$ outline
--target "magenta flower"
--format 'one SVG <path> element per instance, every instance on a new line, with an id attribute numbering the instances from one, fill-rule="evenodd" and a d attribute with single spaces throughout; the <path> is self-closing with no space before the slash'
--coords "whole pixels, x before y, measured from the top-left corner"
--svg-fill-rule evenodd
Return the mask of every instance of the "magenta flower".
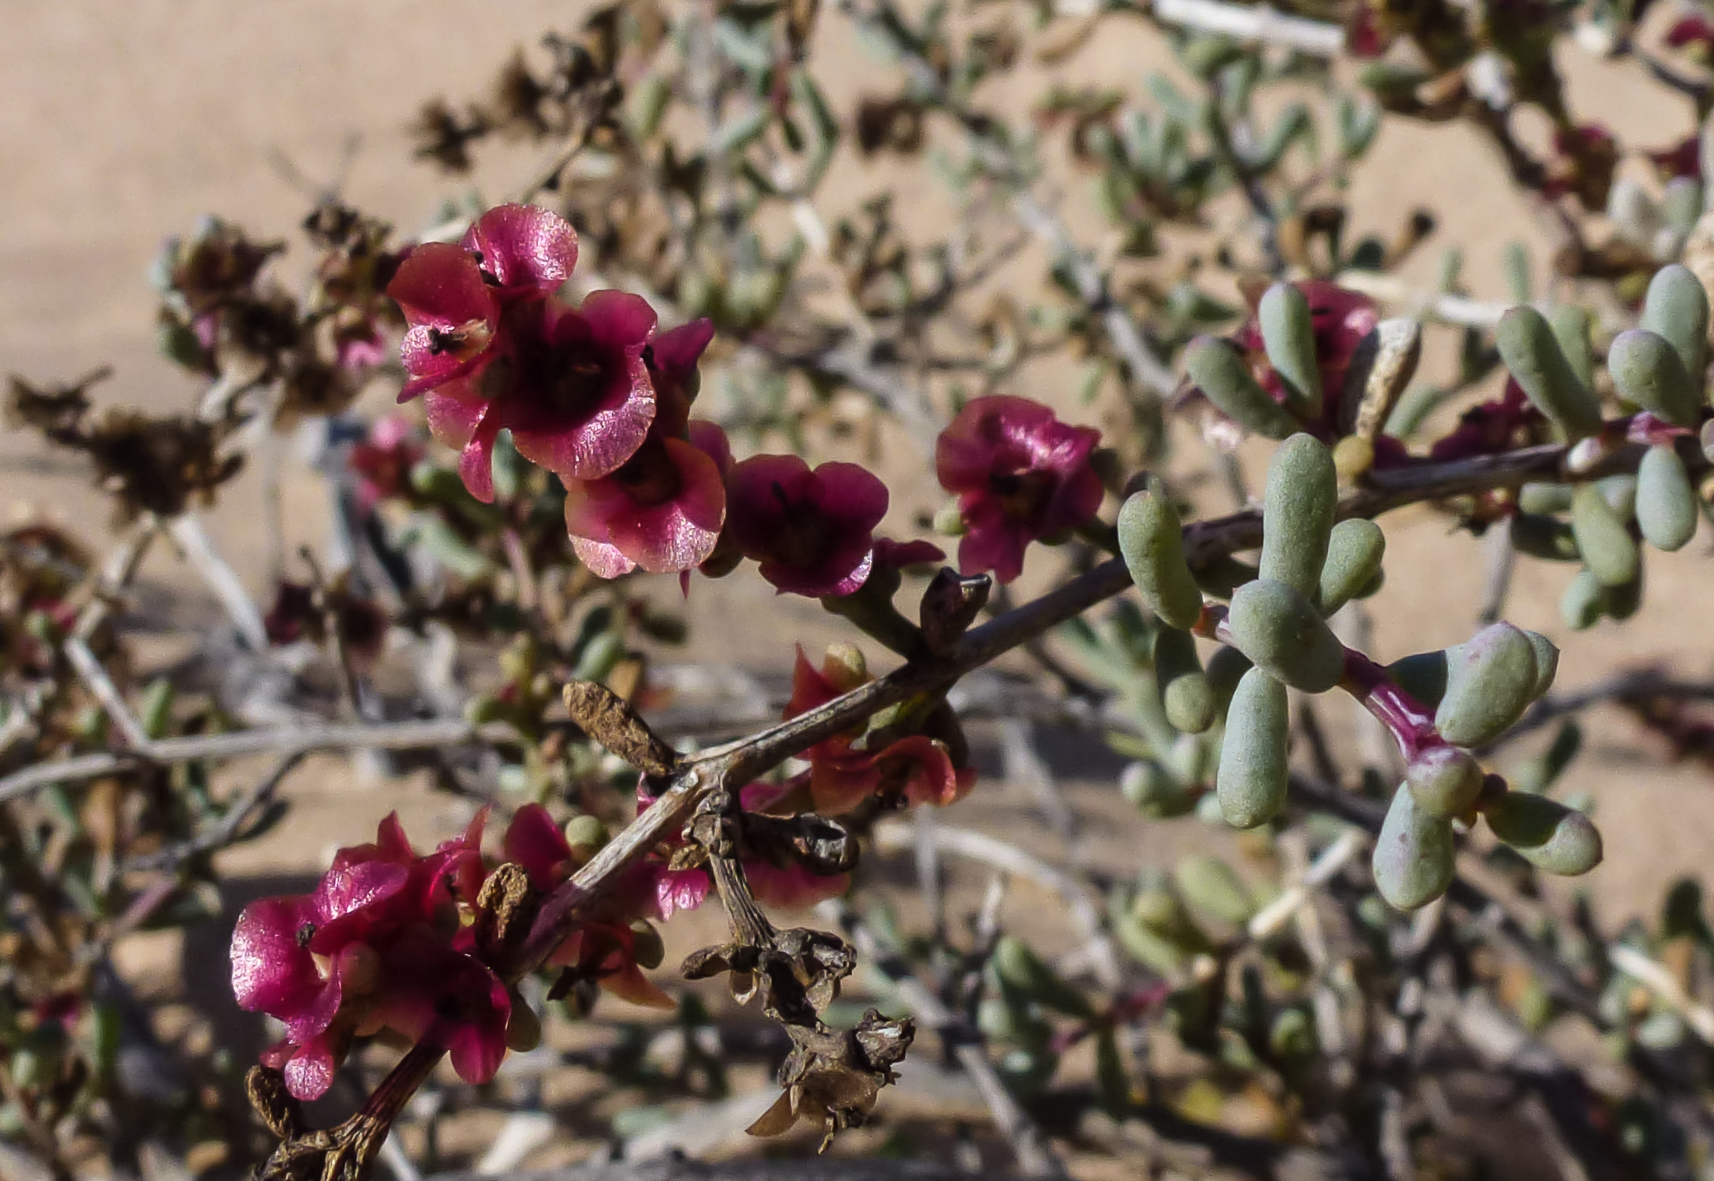
<path id="1" fill-rule="evenodd" d="M 1714 25 L 1701 16 L 1689 15 L 1680 18 L 1669 28 L 1664 38 L 1667 45 L 1673 48 L 1690 48 L 1696 57 L 1705 60 L 1714 52 Z"/>
<path id="2" fill-rule="evenodd" d="M 728 529 L 740 553 L 760 563 L 760 574 L 780 591 L 815 597 L 846 595 L 858 589 L 870 575 L 873 561 L 873 531 L 885 514 L 889 499 L 885 485 L 865 468 L 849 463 L 827 462 L 812 470 L 797 456 L 761 455 L 742 461 L 732 469 L 728 479 Z"/>
<path id="3" fill-rule="evenodd" d="M 710 422 L 690 423 L 691 441 L 651 434 L 635 454 L 611 475 L 596 480 L 567 483 L 565 521 L 579 560 L 603 578 L 616 578 L 639 567 L 651 573 L 690 571 L 708 558 L 717 544 L 726 514 L 723 459 L 729 463 L 729 450 L 723 430 Z"/>
<path id="4" fill-rule="evenodd" d="M 424 395 L 431 429 L 440 440 L 461 450 L 460 473 L 473 496 L 492 502 L 491 452 L 500 429 L 510 429 L 520 454 L 568 480 L 592 480 L 613 472 L 638 450 L 655 416 L 655 396 L 644 355 L 656 325 L 654 312 L 640 297 L 616 291 L 591 292 L 579 309 L 569 309 L 552 297 L 576 265 L 577 243 L 570 225 L 549 212 L 513 204 L 488 211 L 457 246 L 431 242 L 410 251 L 387 288 L 410 324 L 400 354 L 409 376 L 399 401 Z M 671 350 L 675 365 L 682 360 L 688 338 L 679 338 Z"/>
<path id="5" fill-rule="evenodd" d="M 380 501 L 401 495 L 409 486 L 410 472 L 424 456 L 413 424 L 404 416 L 395 414 L 382 417 L 370 426 L 367 440 L 352 447 L 348 462 L 358 477 L 358 498 L 365 508 L 371 508 Z"/>
<path id="6" fill-rule="evenodd" d="M 394 813 L 381 822 L 375 843 L 341 850 L 312 894 L 264 899 L 245 907 L 235 927 L 231 952 L 232 985 L 240 1007 L 278 1017 L 285 1026 L 285 1039 L 264 1053 L 263 1060 L 283 1071 L 289 1091 L 303 1100 L 324 1094 L 353 1037 L 389 1027 L 413 1037 L 430 1028 L 448 1049 L 465 1036 L 456 1019 L 436 1025 L 420 1018 L 423 1013 L 476 1011 L 466 994 L 476 987 L 471 967 L 492 976 L 481 964 L 453 948 L 447 933 L 457 929 L 456 897 L 474 898 L 484 876 L 478 849 L 485 813 L 479 815 L 464 835 L 426 855 L 415 855 Z M 433 974 L 400 970 L 400 965 L 421 959 L 424 939 L 438 941 L 448 956 L 468 961 L 469 967 L 443 959 Z M 468 1064 L 481 1056 L 460 1052 Z"/>
<path id="7" fill-rule="evenodd" d="M 551 296 L 571 277 L 579 253 L 575 230 L 565 220 L 547 210 L 531 206 L 508 204 L 489 209 L 469 228 L 460 245 L 471 255 L 486 279 L 492 280 L 493 292 L 500 302 Z"/>
<path id="8" fill-rule="evenodd" d="M 454 377 L 428 391 L 425 401 L 431 431 L 443 442 L 461 450 L 459 473 L 472 494 L 484 502 L 493 502 L 492 452 L 499 430 L 509 428 L 519 453 L 567 480 L 592 480 L 613 472 L 638 451 L 655 417 L 655 397 L 642 356 L 655 327 L 655 313 L 640 297 L 619 291 L 596 291 L 575 311 L 552 300 L 521 302 L 509 309 L 480 369 Z"/>
<path id="9" fill-rule="evenodd" d="M 873 549 L 875 570 L 889 569 L 896 570 L 941 563 L 945 560 L 945 552 L 938 546 L 925 540 L 917 540 L 902 542 L 882 537 L 875 539 Z"/>
<path id="10" fill-rule="evenodd" d="M 712 319 L 705 317 L 658 334 L 643 355 L 657 398 L 657 430 L 666 435 L 682 436 L 686 430 L 691 406 L 699 390 L 698 363 L 715 333 Z"/>
<path id="11" fill-rule="evenodd" d="M 1062 424 L 1048 407 L 1024 398 L 991 396 L 972 400 L 939 436 L 936 451 L 937 473 L 942 487 L 957 495 L 966 530 L 959 549 L 959 569 L 966 575 L 992 570 L 1000 583 L 1011 583 L 1021 572 L 1025 549 L 1030 542 L 1068 531 L 1088 521 L 1100 506 L 1104 489 L 1089 459 L 1100 438 L 1098 430 Z"/>

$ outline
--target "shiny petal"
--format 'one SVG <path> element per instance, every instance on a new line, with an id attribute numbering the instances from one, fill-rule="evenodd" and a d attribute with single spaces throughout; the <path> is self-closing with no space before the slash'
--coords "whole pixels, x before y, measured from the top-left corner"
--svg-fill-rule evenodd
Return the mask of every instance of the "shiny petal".
<path id="1" fill-rule="evenodd" d="M 558 215 L 538 207 L 508 203 L 486 211 L 467 232 L 462 244 L 464 249 L 481 253 L 481 266 L 498 280 L 504 298 L 552 294 L 570 278 L 578 257 L 578 242 L 574 228 Z"/>

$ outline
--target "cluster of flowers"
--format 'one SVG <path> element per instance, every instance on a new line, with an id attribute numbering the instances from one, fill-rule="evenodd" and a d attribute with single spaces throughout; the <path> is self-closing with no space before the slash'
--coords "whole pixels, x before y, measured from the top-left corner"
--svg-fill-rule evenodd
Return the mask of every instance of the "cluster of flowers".
<path id="1" fill-rule="evenodd" d="M 890 503 L 886 485 L 862 466 L 829 461 L 814 468 L 792 455 L 759 455 L 735 463 L 721 428 L 689 417 L 699 386 L 697 365 L 714 332 L 707 318 L 659 333 L 655 311 L 636 294 L 594 291 L 573 308 L 555 294 L 573 273 L 578 251 L 574 228 L 552 212 L 511 204 L 485 212 L 459 243 L 420 244 L 406 256 L 388 288 L 410 325 L 400 352 L 409 377 L 399 400 L 423 396 L 431 432 L 460 451 L 459 474 L 477 499 L 493 501 L 492 453 L 499 431 L 507 428 L 520 455 L 560 476 L 567 488 L 565 520 L 579 560 L 605 578 L 633 571 L 723 574 L 749 558 L 779 591 L 818 597 L 851 595 L 879 568 L 939 560 L 944 556 L 928 543 L 896 543 L 873 536 Z M 966 526 L 959 559 L 965 574 L 992 569 L 1003 583 L 1017 577 L 1028 542 L 1065 533 L 1096 513 L 1103 489 L 1090 461 L 1098 432 L 1062 425 L 1047 408 L 1020 398 L 988 397 L 971 402 L 938 440 L 937 465 L 942 484 L 958 496 Z"/>
<path id="2" fill-rule="evenodd" d="M 424 855 L 414 852 L 395 814 L 381 822 L 374 842 L 341 850 L 312 893 L 259 900 L 246 907 L 235 928 L 231 952 L 232 988 L 241 1007 L 275 1016 L 284 1024 L 284 1038 L 262 1054 L 264 1063 L 281 1070 L 291 1094 L 306 1101 L 324 1094 L 356 1037 L 383 1035 L 446 1049 L 459 1076 L 475 1084 L 491 1080 L 507 1049 L 532 1035 L 536 1025 L 517 996 L 484 960 L 475 933 L 473 906 L 490 871 L 480 850 L 486 811 L 459 837 Z M 911 804 L 949 805 L 974 786 L 975 770 L 957 767 L 945 743 L 922 735 L 902 736 L 866 752 L 861 732 L 831 737 L 807 752 L 810 769 L 780 785 L 752 784 L 740 793 L 745 809 L 765 812 L 806 794 L 823 815 L 847 812 L 878 792 Z M 637 863 L 603 909 L 567 937 L 546 961 L 633 1003 L 671 1007 L 672 1001 L 646 978 L 648 923 L 702 905 L 713 889 L 704 867 L 674 868 L 671 844 Z M 593 850 L 575 848 L 544 807 L 532 803 L 517 810 L 503 838 L 504 859 L 524 868 L 535 890 L 544 896 L 566 881 Z M 743 863 L 752 893 L 765 906 L 802 907 L 845 892 L 849 875 L 816 876 L 800 863 L 777 864 L 754 855 Z M 799 653 L 787 718 L 812 708 L 868 679 L 859 656 L 844 648 L 831 653 L 819 672 Z M 640 789 L 638 811 L 654 801 Z"/>

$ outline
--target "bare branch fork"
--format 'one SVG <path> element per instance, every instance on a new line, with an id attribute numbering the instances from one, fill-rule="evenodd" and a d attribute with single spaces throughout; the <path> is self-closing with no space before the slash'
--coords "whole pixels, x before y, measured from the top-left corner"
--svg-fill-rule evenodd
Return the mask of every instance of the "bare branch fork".
<path id="1" fill-rule="evenodd" d="M 588 914 L 625 880 L 625 870 L 681 830 L 699 804 L 716 792 L 733 792 L 811 745 L 860 724 L 876 712 L 919 695 L 946 691 L 962 675 L 1033 639 L 1132 586 L 1124 562 L 1114 559 L 967 633 L 950 646 L 905 662 L 893 671 L 815 709 L 742 739 L 686 759 L 658 739 L 617 698 L 605 697 L 620 708 L 572 710 L 595 738 L 640 768 L 659 790 L 657 801 L 542 902 L 532 925 L 507 966 L 504 979 L 510 985 L 537 970 Z M 1339 518 L 1370 517 L 1404 505 L 1508 487 L 1538 478 L 1583 479 L 1635 467 L 1642 448 L 1620 448 L 1592 467 L 1567 471 L 1568 447 L 1548 445 L 1494 455 L 1371 473 L 1365 486 L 1340 502 Z M 282 1155 L 314 1154 L 326 1167 L 325 1177 L 362 1177 L 397 1114 L 446 1052 L 441 1047 L 421 1043 L 406 1054 L 349 1122 L 328 1132 L 286 1134 Z M 1184 552 L 1194 568 L 1261 543 L 1261 514 L 1251 510 L 1185 527 Z M 294 749 L 283 731 L 281 747 L 258 746 L 252 749 Z M 605 693 L 591 686 L 587 697 Z"/>

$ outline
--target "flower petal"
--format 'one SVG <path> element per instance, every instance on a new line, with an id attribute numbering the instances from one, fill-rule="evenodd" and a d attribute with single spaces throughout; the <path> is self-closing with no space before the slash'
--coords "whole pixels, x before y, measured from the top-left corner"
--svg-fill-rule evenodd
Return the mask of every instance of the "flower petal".
<path id="1" fill-rule="evenodd" d="M 503 298 L 552 294 L 570 278 L 578 258 L 578 242 L 574 228 L 558 215 L 538 207 L 508 203 L 488 210 L 468 229 L 462 244 L 465 250 L 481 253 L 480 265 L 499 281 Z"/>

